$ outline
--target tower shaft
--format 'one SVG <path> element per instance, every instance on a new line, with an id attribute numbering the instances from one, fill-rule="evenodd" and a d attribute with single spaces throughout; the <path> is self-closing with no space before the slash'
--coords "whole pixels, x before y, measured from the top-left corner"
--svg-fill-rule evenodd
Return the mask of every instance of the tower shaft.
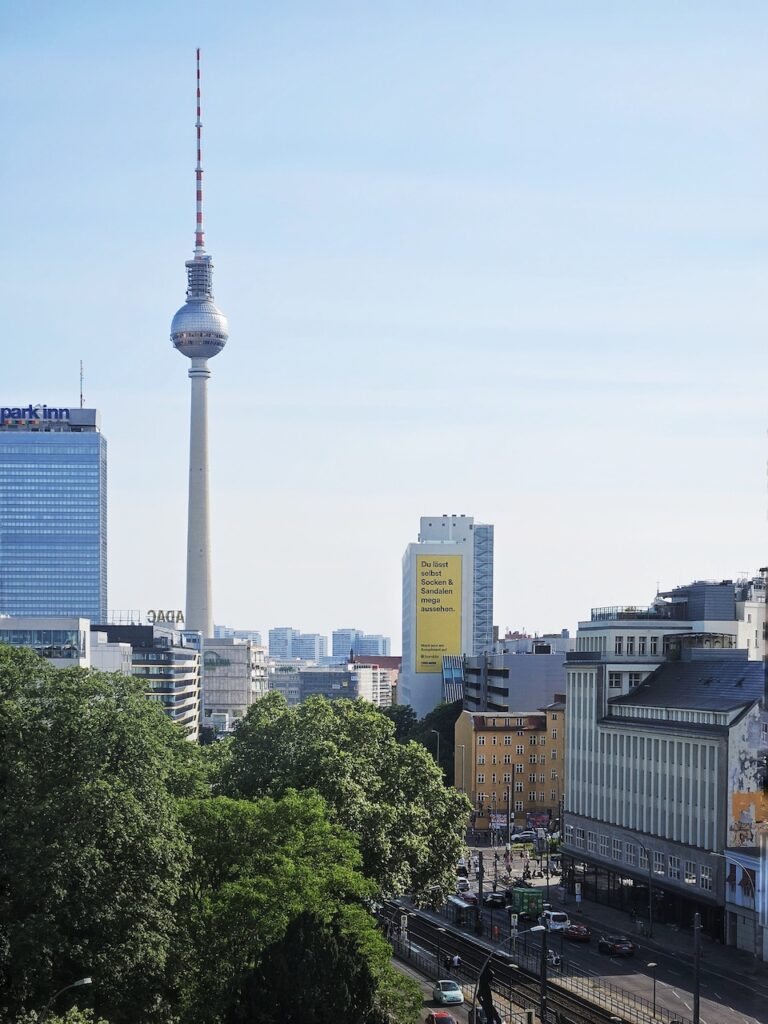
<path id="1" fill-rule="evenodd" d="M 210 372 L 206 359 L 193 359 L 189 372 L 191 383 L 189 483 L 188 510 L 186 600 L 186 625 L 188 629 L 201 631 L 204 637 L 213 637 L 213 622 L 210 561 L 211 557 L 208 446 L 207 388 Z"/>

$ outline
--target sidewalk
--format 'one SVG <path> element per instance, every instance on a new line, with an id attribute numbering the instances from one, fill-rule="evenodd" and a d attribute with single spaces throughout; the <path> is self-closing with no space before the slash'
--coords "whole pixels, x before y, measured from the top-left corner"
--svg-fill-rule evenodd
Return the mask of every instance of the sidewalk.
<path id="1" fill-rule="evenodd" d="M 618 909 L 583 899 L 577 904 L 574 896 L 560 897 L 560 877 L 550 878 L 550 902 L 552 907 L 565 910 L 574 921 L 588 924 L 593 931 L 625 934 L 635 939 L 643 949 L 663 952 L 694 963 L 694 942 L 692 930 L 675 928 L 655 922 L 653 939 L 641 933 L 643 922 L 632 922 L 626 913 Z M 768 964 L 755 959 L 750 953 L 715 942 L 703 934 L 701 940 L 702 961 L 706 967 L 728 973 L 748 974 L 768 982 Z M 494 849 L 487 847 L 472 847 L 473 853 L 483 852 L 484 858 L 484 892 L 493 888 L 494 866 Z M 521 874 L 522 859 L 517 855 L 513 860 L 512 875 Z M 503 886 L 502 879 L 504 847 L 499 852 L 499 888 Z M 546 880 L 533 877 L 530 881 L 533 886 L 546 889 Z M 472 871 L 470 881 L 475 889 L 478 883 Z"/>

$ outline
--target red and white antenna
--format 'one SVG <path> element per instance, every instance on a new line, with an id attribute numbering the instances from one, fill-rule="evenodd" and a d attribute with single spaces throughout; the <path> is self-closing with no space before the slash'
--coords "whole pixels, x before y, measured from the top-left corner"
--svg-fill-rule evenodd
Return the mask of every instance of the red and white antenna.
<path id="1" fill-rule="evenodd" d="M 195 243 L 195 257 L 202 256 L 204 252 L 203 207 L 203 176 L 201 138 L 202 125 L 201 116 L 201 83 L 200 60 L 200 48 L 197 48 L 196 54 L 197 60 L 197 68 L 196 72 L 197 78 L 196 98 L 197 106 L 196 111 L 197 115 L 196 121 L 197 157 L 195 176 L 196 174 L 196 220 Z"/>

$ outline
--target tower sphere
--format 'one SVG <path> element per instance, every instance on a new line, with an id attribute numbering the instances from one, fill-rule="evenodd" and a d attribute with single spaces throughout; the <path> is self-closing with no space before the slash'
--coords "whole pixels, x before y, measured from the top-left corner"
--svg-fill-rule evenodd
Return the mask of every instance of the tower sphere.
<path id="1" fill-rule="evenodd" d="M 209 297 L 201 299 L 189 299 L 174 315 L 171 327 L 171 340 L 178 351 L 189 358 L 210 358 L 218 354 L 223 348 L 228 338 L 229 331 L 227 318 L 215 305 Z"/>

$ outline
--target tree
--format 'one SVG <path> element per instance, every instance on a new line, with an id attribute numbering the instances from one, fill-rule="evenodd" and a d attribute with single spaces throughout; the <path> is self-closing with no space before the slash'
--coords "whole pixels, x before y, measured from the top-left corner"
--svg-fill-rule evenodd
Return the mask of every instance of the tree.
<path id="1" fill-rule="evenodd" d="M 418 743 L 397 744 L 392 723 L 367 702 L 313 698 L 294 708 L 288 708 L 280 695 L 273 692 L 252 706 L 232 739 L 229 759 L 221 765 L 221 790 L 234 798 L 279 797 L 289 789 L 318 791 L 325 800 L 333 820 L 357 835 L 365 876 L 375 880 L 381 892 L 391 894 L 409 892 L 421 900 L 434 902 L 452 890 L 455 863 L 460 854 L 470 807 L 466 797 L 444 787 L 434 761 Z"/>
<path id="2" fill-rule="evenodd" d="M 409 738 L 421 744 L 434 756 L 436 755 L 436 743 L 433 730 L 437 731 L 440 737 L 440 766 L 448 783 L 453 784 L 454 773 L 455 724 L 463 710 L 463 702 L 459 700 L 451 703 L 441 703 L 416 723 L 409 734 Z"/>
<path id="3" fill-rule="evenodd" d="M 329 821 L 325 804 L 317 794 L 288 791 L 281 799 L 235 800 L 223 797 L 181 801 L 178 814 L 190 844 L 191 853 L 184 879 L 185 892 L 179 909 L 180 932 L 174 947 L 179 965 L 173 973 L 190 980 L 177 991 L 182 1019 L 192 1022 L 220 1021 L 224 1014 L 235 1020 L 252 984 L 253 972 L 270 947 L 279 960 L 279 951 L 299 919 L 308 915 L 324 926 L 373 896 L 374 886 L 359 873 L 360 858 L 354 839 Z M 306 985 L 307 999 L 318 979 L 294 977 L 288 986 L 298 1000 Z M 371 915 L 363 909 L 357 923 L 373 928 Z"/>
<path id="4" fill-rule="evenodd" d="M 202 784 L 194 744 L 188 744 L 156 703 L 147 700 L 137 679 L 76 669 L 56 670 L 30 651 L 0 647 L 0 1015 L 3 1019 L 44 1006 L 51 994 L 84 974 L 95 977 L 88 999 L 115 1023 L 164 1020 L 170 1015 L 163 996 L 175 905 L 187 856 L 186 842 L 175 816 L 174 794 L 196 792 Z"/>
<path id="5" fill-rule="evenodd" d="M 378 710 L 393 723 L 395 730 L 395 739 L 401 743 L 405 743 L 411 738 L 411 734 L 418 721 L 416 713 L 410 705 L 401 705 L 397 704 L 379 708 Z"/>

